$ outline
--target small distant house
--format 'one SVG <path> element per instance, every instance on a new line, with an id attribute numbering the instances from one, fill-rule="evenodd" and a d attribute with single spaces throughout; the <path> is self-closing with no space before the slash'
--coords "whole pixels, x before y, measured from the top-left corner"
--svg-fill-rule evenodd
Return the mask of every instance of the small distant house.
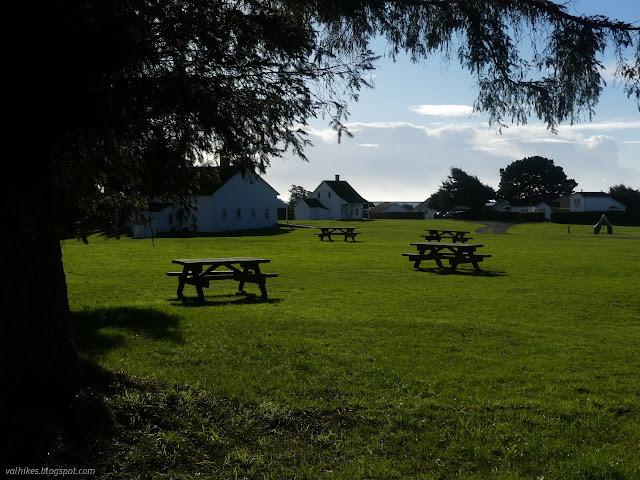
<path id="1" fill-rule="evenodd" d="M 470 210 L 472 209 L 468 206 L 464 205 L 456 205 L 450 210 L 453 212 L 461 212 L 463 213 L 472 211 Z"/>
<path id="2" fill-rule="evenodd" d="M 416 211 L 412 208 L 408 208 L 398 203 L 394 202 L 381 202 L 373 207 L 371 210 L 371 213 L 403 213 Z"/>
<path id="3" fill-rule="evenodd" d="M 550 216 L 552 211 L 552 207 L 545 202 L 542 202 L 536 206 L 536 212 L 541 213 L 543 213 L 546 220 L 550 220 Z"/>
<path id="4" fill-rule="evenodd" d="M 355 220 L 364 218 L 364 214 L 368 208 L 368 201 L 361 197 L 357 192 L 348 182 L 339 179 L 339 175 L 335 175 L 335 180 L 326 180 L 321 182 L 307 199 L 300 200 L 294 208 L 295 216 L 296 220 L 315 219 L 338 220 Z M 312 215 L 317 215 L 317 218 L 312 218 Z"/>
<path id="5" fill-rule="evenodd" d="M 614 211 L 623 212 L 627 210 L 626 206 L 614 199 L 604 192 L 580 192 L 572 194 L 569 198 L 570 204 L 569 208 L 571 212 L 586 212 L 590 211 L 601 212 Z"/>
<path id="6" fill-rule="evenodd" d="M 161 233 L 175 231 L 219 232 L 237 230 L 267 228 L 276 226 L 278 222 L 278 209 L 286 209 L 286 203 L 278 198 L 279 193 L 257 174 L 248 171 L 243 173 L 234 168 L 218 169 L 218 180 L 210 182 L 194 196 L 194 204 L 196 208 L 187 218 L 177 205 L 166 205 L 153 204 L 148 212 L 137 212 L 137 217 L 147 221 L 134 226 L 134 237 L 149 237 L 153 233 Z"/>
<path id="7" fill-rule="evenodd" d="M 512 212 L 523 213 L 536 212 L 537 206 L 525 201 L 509 201 L 502 199 L 497 201 L 493 207 L 493 211 L 504 212 Z"/>
<path id="8" fill-rule="evenodd" d="M 439 211 L 429 205 L 429 200 L 425 200 L 425 201 L 417 205 L 415 208 L 416 211 L 423 213 L 425 219 L 434 219 L 436 215 Z"/>
<path id="9" fill-rule="evenodd" d="M 299 201 L 296 205 L 294 210 L 296 219 L 325 220 L 330 218 L 331 210 L 323 205 L 317 198 L 307 198 Z"/>
<path id="10" fill-rule="evenodd" d="M 568 197 L 559 197 L 552 201 L 551 206 L 552 210 L 555 211 L 564 211 L 568 212 L 570 209 L 570 198 Z"/>

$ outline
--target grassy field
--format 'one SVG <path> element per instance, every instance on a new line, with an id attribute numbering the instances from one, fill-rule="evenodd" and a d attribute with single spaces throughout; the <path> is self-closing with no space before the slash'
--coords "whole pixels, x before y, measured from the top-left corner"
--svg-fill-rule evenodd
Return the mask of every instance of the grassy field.
<path id="1" fill-rule="evenodd" d="M 479 224 L 442 220 L 379 220 L 359 223 L 358 242 L 320 242 L 310 229 L 283 229 L 222 235 L 141 240 L 94 235 L 87 244 L 66 240 L 63 253 L 75 338 L 83 356 L 135 380 L 121 384 L 107 399 L 119 427 L 110 439 L 96 443 L 77 457 L 99 469 L 97 478 L 428 478 L 635 479 L 640 471 L 640 227 L 614 227 L 614 235 L 593 235 L 591 226 L 531 224 L 513 226 L 504 234 L 478 234 Z M 186 286 L 187 302 L 177 301 L 171 258 L 258 256 L 272 259 L 262 270 L 280 275 L 268 280 L 269 300 L 261 301 L 257 286 L 250 284 L 239 294 L 236 282 L 213 282 L 204 303 L 197 303 L 194 287 Z M 467 229 L 489 257 L 479 275 L 466 265 L 451 274 L 425 262 L 419 271 L 402 255 L 427 227 Z"/>

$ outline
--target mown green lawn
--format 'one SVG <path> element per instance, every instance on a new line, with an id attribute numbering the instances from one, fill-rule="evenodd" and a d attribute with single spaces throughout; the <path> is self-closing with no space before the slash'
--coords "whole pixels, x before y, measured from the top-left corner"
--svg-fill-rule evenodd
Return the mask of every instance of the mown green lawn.
<path id="1" fill-rule="evenodd" d="M 378 220 L 353 224 L 362 232 L 357 242 L 320 242 L 310 229 L 285 229 L 222 235 L 140 240 L 93 235 L 87 245 L 72 240 L 64 242 L 63 254 L 76 341 L 83 355 L 110 369 L 140 379 L 108 400 L 121 427 L 92 460 L 102 478 L 559 478 L 640 478 L 640 227 L 614 227 L 614 235 L 593 235 L 591 226 L 531 224 L 513 226 L 506 234 L 480 234 L 474 231 L 483 225 L 457 221 Z M 203 305 L 197 302 L 194 287 L 186 286 L 187 302 L 176 300 L 177 278 L 165 276 L 173 258 L 220 257 L 257 256 L 272 259 L 262 270 L 280 275 L 268 280 L 269 301 L 261 301 L 257 286 L 249 284 L 241 295 L 235 282 L 212 282 Z M 425 263 L 419 271 L 402 255 L 427 227 L 468 229 L 489 257 L 478 275 L 467 265 L 452 274 Z"/>

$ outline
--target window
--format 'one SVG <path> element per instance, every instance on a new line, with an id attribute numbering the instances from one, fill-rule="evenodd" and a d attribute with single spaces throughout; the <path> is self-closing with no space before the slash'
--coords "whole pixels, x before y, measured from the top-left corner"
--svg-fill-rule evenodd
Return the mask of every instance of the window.
<path id="1" fill-rule="evenodd" d="M 242 216 L 241 209 L 239 208 L 237 209 L 236 210 L 236 218 L 237 220 L 241 220 Z"/>
<path id="2" fill-rule="evenodd" d="M 169 215 L 168 222 L 169 220 L 169 225 L 173 225 L 174 221 L 173 219 L 173 215 L 171 212 Z"/>
<path id="3" fill-rule="evenodd" d="M 359 209 L 357 207 L 355 211 L 356 217 L 359 213 Z"/>
<path id="4" fill-rule="evenodd" d="M 221 212 L 221 217 L 222 221 L 226 221 L 227 219 L 227 211 L 226 209 L 222 209 Z"/>
<path id="5" fill-rule="evenodd" d="M 256 209 L 254 208 L 252 208 L 250 212 L 251 214 L 251 220 L 256 220 Z"/>
<path id="6" fill-rule="evenodd" d="M 321 197 L 321 193 L 319 191 L 317 196 L 318 196 L 319 199 Z"/>
<path id="7" fill-rule="evenodd" d="M 265 209 L 264 213 L 264 217 L 265 219 L 269 219 L 270 212 L 268 208 L 266 209 Z"/>
<path id="8" fill-rule="evenodd" d="M 328 192 L 328 198 L 331 198 L 331 192 Z"/>

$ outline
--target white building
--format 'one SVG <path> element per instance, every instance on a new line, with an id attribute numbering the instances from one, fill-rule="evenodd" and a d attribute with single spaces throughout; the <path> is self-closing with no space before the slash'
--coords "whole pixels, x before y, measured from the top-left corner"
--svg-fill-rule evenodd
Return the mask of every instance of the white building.
<path id="1" fill-rule="evenodd" d="M 340 180 L 339 175 L 335 175 L 335 180 L 326 180 L 320 183 L 308 198 L 299 201 L 294 208 L 296 220 L 309 220 L 313 219 L 336 220 L 358 220 L 363 218 L 364 212 L 367 208 L 368 202 L 358 194 L 348 182 Z"/>
<path id="2" fill-rule="evenodd" d="M 583 212 L 594 211 L 598 212 L 617 211 L 623 212 L 627 210 L 626 206 L 617 201 L 604 192 L 579 192 L 571 195 L 569 208 L 571 212 Z"/>
<path id="3" fill-rule="evenodd" d="M 415 207 L 415 210 L 424 214 L 424 218 L 427 219 L 434 219 L 436 215 L 439 211 L 433 208 L 429 205 L 429 201 L 428 199 L 426 200 Z"/>
<path id="4" fill-rule="evenodd" d="M 331 209 L 326 207 L 316 198 L 307 198 L 299 201 L 294 208 L 294 214 L 296 219 L 319 220 L 326 220 L 331 218 Z"/>
<path id="5" fill-rule="evenodd" d="M 552 211 L 552 207 L 545 202 L 542 202 L 536 206 L 536 212 L 541 213 L 543 213 L 546 220 L 550 220 L 550 216 Z"/>
<path id="6" fill-rule="evenodd" d="M 526 213 L 537 212 L 537 206 L 525 201 L 514 201 L 510 202 L 506 200 L 502 199 L 496 202 L 492 207 L 493 211 L 502 212 L 509 212 Z"/>
<path id="7" fill-rule="evenodd" d="M 151 212 L 138 212 L 138 217 L 146 219 L 143 225 L 134 225 L 134 237 L 150 237 L 152 228 L 154 234 L 175 231 L 221 232 L 226 231 L 275 227 L 278 222 L 278 209 L 285 209 L 287 204 L 278 198 L 278 192 L 259 176 L 251 172 L 242 173 L 236 170 L 227 169 L 218 182 L 212 182 L 194 197 L 196 209 L 186 218 L 177 205 L 163 205 Z"/>
<path id="8" fill-rule="evenodd" d="M 373 207 L 370 211 L 372 214 L 377 213 L 402 213 L 412 212 L 416 211 L 412 208 L 408 208 L 396 202 L 381 202 Z"/>

